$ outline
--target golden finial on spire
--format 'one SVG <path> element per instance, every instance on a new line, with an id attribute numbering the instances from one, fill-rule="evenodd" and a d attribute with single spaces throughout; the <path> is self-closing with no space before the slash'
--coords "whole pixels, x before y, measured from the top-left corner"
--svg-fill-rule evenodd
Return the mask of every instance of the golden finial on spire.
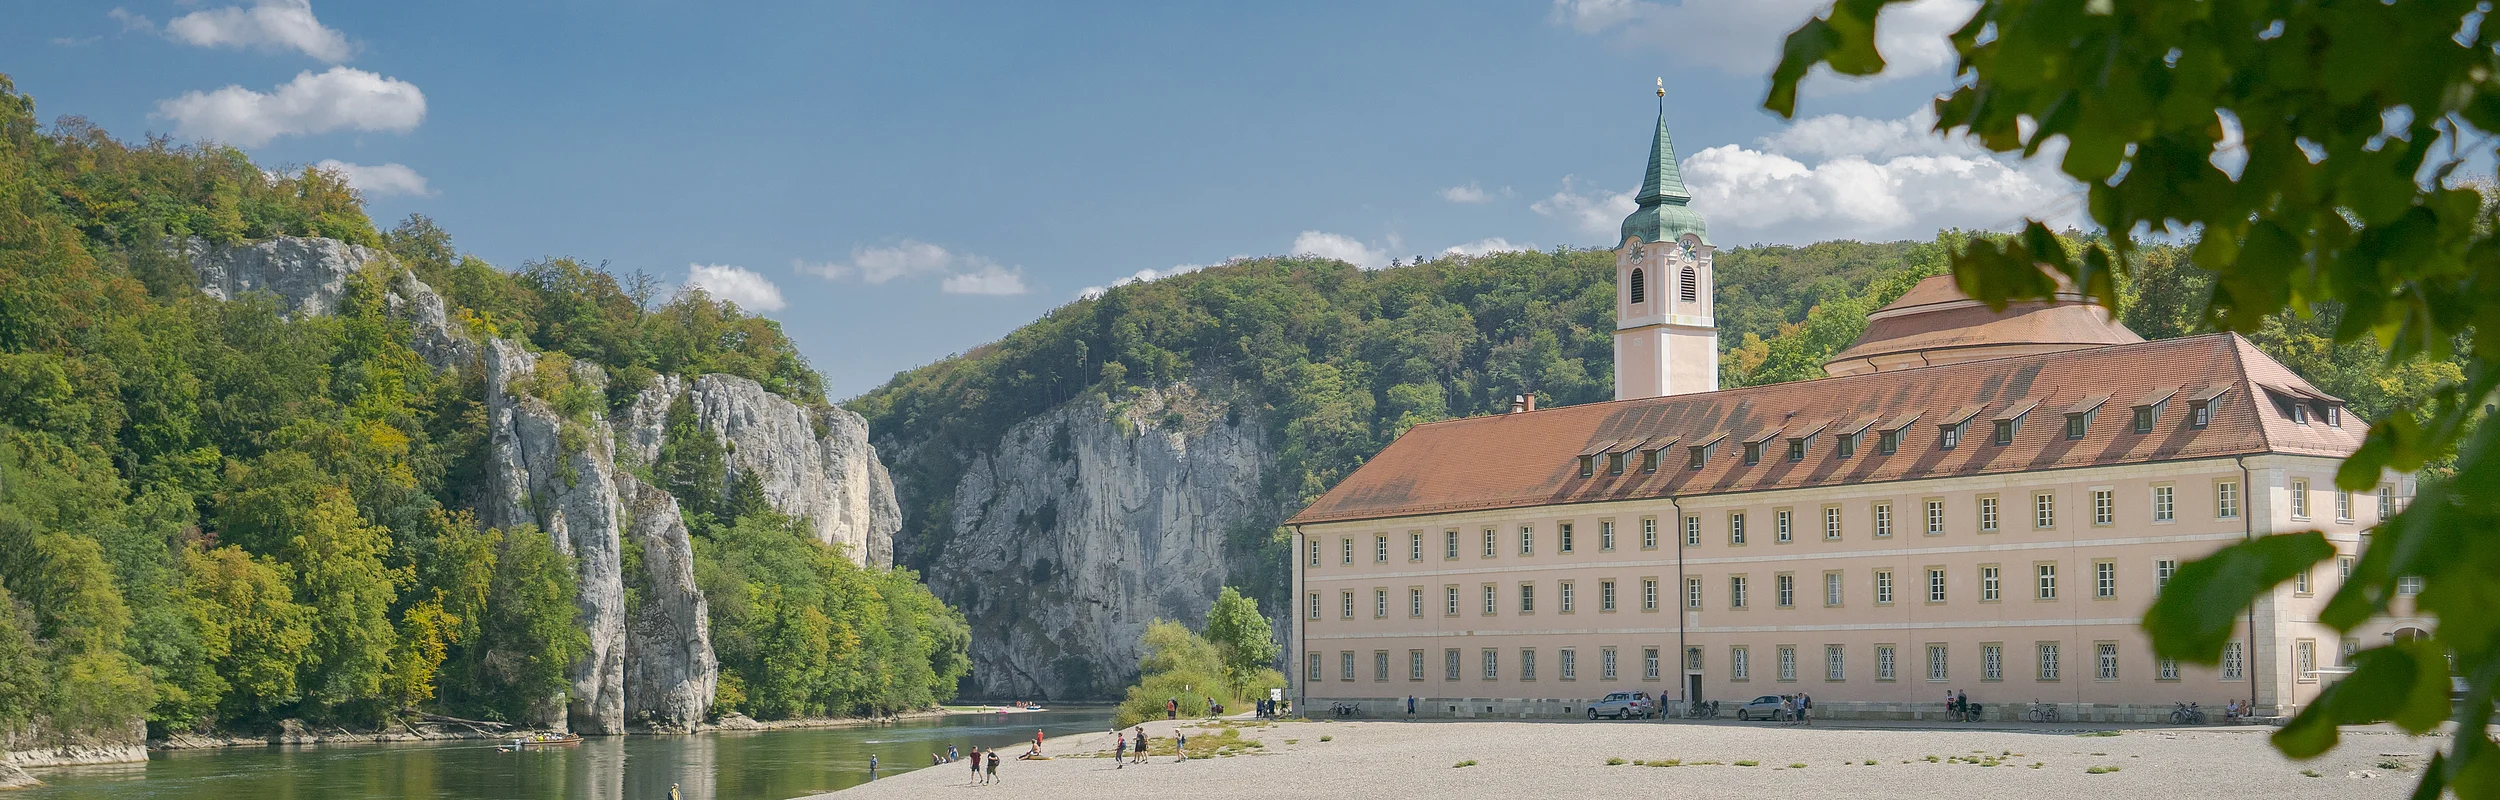
<path id="1" fill-rule="evenodd" d="M 1659 98 L 1664 98 L 1665 92 L 1663 85 L 1663 77 L 1659 77 L 1657 80 L 1657 86 L 1656 93 Z"/>

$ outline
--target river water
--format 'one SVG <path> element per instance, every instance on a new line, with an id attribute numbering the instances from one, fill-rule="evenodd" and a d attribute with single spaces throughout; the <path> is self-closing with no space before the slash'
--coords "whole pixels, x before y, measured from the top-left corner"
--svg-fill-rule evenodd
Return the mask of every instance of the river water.
<path id="1" fill-rule="evenodd" d="M 868 756 L 878 756 L 881 776 L 930 766 L 930 755 L 953 746 L 1009 747 L 1019 754 L 1038 728 L 1051 736 L 1108 729 L 1109 707 L 1014 714 L 957 714 L 884 726 L 708 733 L 683 736 L 595 737 L 574 745 L 501 754 L 487 741 L 263 747 L 156 752 L 143 764 L 35 770 L 46 786 L 6 794 L 8 800 L 466 800 L 666 800 L 671 783 L 680 785 L 684 800 L 780 800 L 848 787 L 866 781 Z"/>

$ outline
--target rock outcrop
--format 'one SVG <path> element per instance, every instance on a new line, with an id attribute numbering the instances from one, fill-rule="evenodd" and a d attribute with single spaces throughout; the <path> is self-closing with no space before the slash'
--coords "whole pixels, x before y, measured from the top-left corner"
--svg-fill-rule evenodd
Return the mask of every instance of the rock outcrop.
<path id="1" fill-rule="evenodd" d="M 386 259 L 387 255 L 367 247 L 327 238 L 286 237 L 230 246 L 217 245 L 197 236 L 180 241 L 180 248 L 192 266 L 199 290 L 219 300 L 234 300 L 257 290 L 274 293 L 289 317 L 328 315 L 335 312 L 343 295 L 346 276 L 374 262 Z"/>
<path id="2" fill-rule="evenodd" d="M 716 691 L 718 663 L 710 641 L 707 602 L 695 582 L 693 553 L 687 528 L 672 495 L 621 472 L 617 482 L 630 510 L 629 539 L 640 552 L 639 568 L 628 570 L 627 583 L 637 591 L 641 601 L 628 612 L 625 646 L 625 709 L 628 721 L 657 730 L 690 731 L 707 721 Z"/>
<path id="3" fill-rule="evenodd" d="M 622 413 L 617 425 L 623 432 L 623 443 L 637 463 L 654 463 L 665 443 L 668 409 L 681 398 L 687 401 L 696 423 L 728 445 L 724 482 L 736 476 L 754 480 L 769 503 L 778 511 L 808 520 L 820 541 L 841 546 L 856 563 L 883 568 L 893 564 L 893 536 L 901 527 L 901 514 L 888 473 L 869 442 L 866 421 L 857 414 L 835 407 L 809 409 L 769 391 L 753 380 L 714 373 L 689 382 L 670 376 L 655 378 Z"/>
<path id="4" fill-rule="evenodd" d="M 1115 695 L 1137 669 L 1142 632 L 1153 619 L 1201 620 L 1229 577 L 1224 538 L 1232 527 L 1274 517 L 1258 492 L 1269 454 L 1261 427 L 1184 385 L 1137 396 L 1117 406 L 1098 398 L 1080 399 L 1010 427 L 995 451 L 977 455 L 954 492 L 953 535 L 925 571 L 934 590 L 965 613 L 973 629 L 971 694 L 989 697 L 1099 698 Z"/>
<path id="5" fill-rule="evenodd" d="M 623 733 L 625 720 L 624 675 L 626 609 L 622 581 L 620 510 L 609 425 L 589 412 L 569 418 L 537 394 L 555 395 L 568 380 L 603 390 L 605 377 L 593 366 L 577 363 L 565 370 L 540 370 L 541 356 L 507 340 L 495 339 L 486 345 L 484 359 L 490 450 L 485 502 L 480 515 L 489 526 L 509 528 L 533 524 L 575 560 L 578 571 L 580 620 L 589 638 L 589 653 L 568 672 L 571 684 L 565 718 L 530 720 L 548 727 L 567 724 L 580 733 Z"/>

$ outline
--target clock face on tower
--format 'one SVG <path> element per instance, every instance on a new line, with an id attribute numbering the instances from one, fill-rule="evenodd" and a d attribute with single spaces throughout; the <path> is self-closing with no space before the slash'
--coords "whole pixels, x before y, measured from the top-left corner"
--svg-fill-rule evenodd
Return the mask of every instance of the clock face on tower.
<path id="1" fill-rule="evenodd" d="M 1633 263 L 1639 263 L 1644 259 L 1645 249 L 1636 245 L 1630 251 L 1628 255 L 1628 260 Z"/>
<path id="2" fill-rule="evenodd" d="M 1695 249 L 1692 242 L 1688 240 L 1682 243 L 1682 254 L 1686 260 L 1690 260 L 1695 258 Z"/>

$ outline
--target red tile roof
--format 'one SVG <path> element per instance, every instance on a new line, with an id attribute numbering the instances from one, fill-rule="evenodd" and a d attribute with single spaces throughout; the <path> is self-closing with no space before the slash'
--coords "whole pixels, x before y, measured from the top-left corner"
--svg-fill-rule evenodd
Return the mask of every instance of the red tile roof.
<path id="1" fill-rule="evenodd" d="M 1939 363 L 2014 354 L 1992 351 L 2021 348 L 2017 353 L 2141 342 L 2141 337 L 2119 324 L 2102 307 L 2063 287 L 2051 300 L 2010 303 L 2003 312 L 1994 311 L 1962 294 L 1950 276 L 1934 276 L 1921 281 L 1901 297 L 1870 315 L 1867 329 L 1855 344 L 1825 362 L 1826 370 L 1835 376 L 1873 370 L 1878 362 L 1907 358 L 1918 364 L 1915 354 L 1926 354 Z"/>
<path id="2" fill-rule="evenodd" d="M 2316 393 L 2316 389 L 2235 334 L 2217 334 L 1683 395 L 1589 404 L 1431 423 L 1414 427 L 1288 522 L 1301 524 L 1667 496 L 1680 496 L 2272 453 L 2344 457 L 2358 447 L 2367 424 L 2347 414 L 2342 427 L 2293 423 L 2252 391 L 2263 385 Z M 1872 415 L 1885 417 L 1884 431 L 1909 420 L 1896 455 L 1882 455 L 1866 440 L 1850 458 L 1836 458 L 1831 429 L 1815 437 L 1803 462 L 1789 462 L 1783 446 L 1747 467 L 1725 437 L 1754 442 L 1763 434 Z M 1636 457 L 1621 476 L 1578 477 L 1577 456 L 1613 441 L 1678 437 L 1654 474 L 1640 474 Z M 2131 413 L 2098 413 L 2081 440 L 2065 439 L 2063 411 L 2102 396 L 2168 400 L 2152 434 L 2132 434 Z M 2033 405 L 2010 446 L 1992 445 L 1986 420 L 2023 405 Z M 2217 392 L 2211 423 L 2203 429 L 2189 427 L 2189 402 L 2203 392 Z M 1955 450 L 1938 449 L 1939 425 L 1961 419 L 1975 421 Z M 1719 442 L 1702 470 L 1687 469 L 1687 445 Z"/>

